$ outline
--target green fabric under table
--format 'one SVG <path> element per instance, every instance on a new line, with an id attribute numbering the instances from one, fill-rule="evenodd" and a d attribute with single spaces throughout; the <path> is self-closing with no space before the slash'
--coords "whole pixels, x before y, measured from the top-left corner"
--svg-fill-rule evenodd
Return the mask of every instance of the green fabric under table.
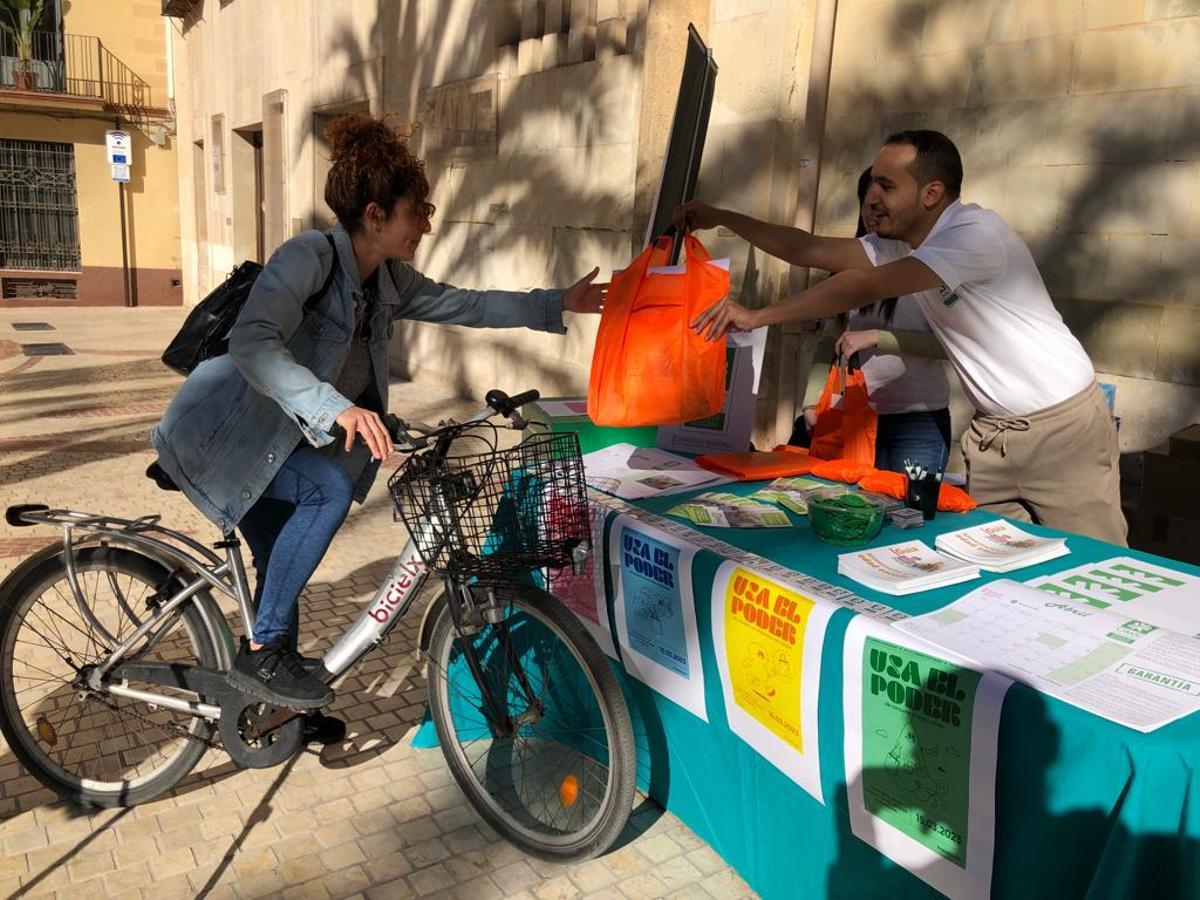
<path id="1" fill-rule="evenodd" d="M 996 787 L 996 829 L 992 892 L 995 897 L 1200 897 L 1200 804 L 1193 798 L 1194 772 L 1200 770 L 1200 715 L 1193 715 L 1146 735 L 1120 726 L 1017 683 L 1005 695 L 1000 725 Z M 709 722 L 702 721 L 618 669 L 639 734 L 639 781 L 654 799 L 673 812 L 719 853 L 758 893 L 767 898 L 818 897 L 889 898 L 939 896 L 932 888 L 852 835 L 848 821 L 843 750 L 843 638 L 854 612 L 839 608 L 827 627 L 822 657 L 819 713 L 819 748 L 824 805 L 813 798 L 729 730 L 713 641 L 710 598 L 714 576 L 723 558 L 702 548 L 694 558 L 692 578 Z M 836 574 L 838 548 L 818 542 L 805 519 L 794 517 L 795 529 L 705 529 L 725 542 L 912 615 L 937 609 L 998 576 L 989 574 L 968 583 L 902 597 L 877 593 Z M 1126 554 L 1194 575 L 1200 569 L 1069 534 L 1070 555 L 1008 575 L 1022 581 L 1088 562 Z M 990 514 L 941 514 L 919 529 L 902 531 L 888 524 L 871 547 L 917 538 L 932 547 L 937 534 L 993 520 Z M 645 433 L 585 426 L 580 433 L 586 451 L 623 441 L 645 446 Z M 659 515 L 698 491 L 634 504 Z M 763 487 L 759 482 L 720 487 L 744 495 Z M 611 570 L 606 566 L 610 628 L 613 621 Z M 1058 531 L 1021 524 L 1036 534 L 1054 536 Z M 657 874 L 669 883 L 669 863 Z"/>

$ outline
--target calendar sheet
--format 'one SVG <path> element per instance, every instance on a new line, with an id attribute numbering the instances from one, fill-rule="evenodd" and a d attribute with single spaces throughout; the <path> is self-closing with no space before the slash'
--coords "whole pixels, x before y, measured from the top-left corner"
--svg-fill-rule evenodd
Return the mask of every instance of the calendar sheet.
<path id="1" fill-rule="evenodd" d="M 1111 610 L 1082 604 L 1008 580 L 1000 580 L 975 590 L 938 611 L 896 622 L 895 627 L 1104 718 L 1146 733 L 1200 708 L 1200 640 Z"/>

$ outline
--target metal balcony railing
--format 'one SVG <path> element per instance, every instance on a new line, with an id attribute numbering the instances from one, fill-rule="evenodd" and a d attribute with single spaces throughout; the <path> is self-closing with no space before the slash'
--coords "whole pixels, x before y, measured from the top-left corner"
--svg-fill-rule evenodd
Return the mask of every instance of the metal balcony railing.
<path id="1" fill-rule="evenodd" d="M 106 48 L 98 37 L 43 31 L 34 33 L 33 52 L 29 67 L 31 75 L 28 84 L 18 84 L 22 79 L 15 43 L 7 33 L 0 34 L 0 89 L 14 89 L 20 87 L 39 92 L 100 100 L 114 110 L 143 110 L 154 106 L 149 84 Z"/>

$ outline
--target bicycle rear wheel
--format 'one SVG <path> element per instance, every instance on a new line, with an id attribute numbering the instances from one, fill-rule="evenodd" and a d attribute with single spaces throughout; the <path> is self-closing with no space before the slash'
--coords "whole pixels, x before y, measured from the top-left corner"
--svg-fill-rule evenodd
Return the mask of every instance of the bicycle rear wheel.
<path id="1" fill-rule="evenodd" d="M 617 679 L 601 651 L 568 610 L 551 596 L 535 588 L 512 588 L 501 599 L 505 619 L 467 637 L 458 637 L 448 604 L 443 600 L 430 632 L 428 684 L 432 717 L 447 764 L 472 805 L 491 826 L 527 853 L 559 861 L 585 859 L 605 851 L 623 830 L 631 810 L 636 786 L 636 758 L 630 717 Z"/>
<path id="2" fill-rule="evenodd" d="M 95 547 L 76 551 L 77 578 L 95 621 L 82 614 L 69 584 L 61 556 L 52 557 L 30 572 L 0 606 L 0 729 L 14 754 L 33 776 L 66 800 L 84 805 L 129 806 L 145 801 L 176 785 L 199 761 L 213 732 L 211 724 L 190 715 L 91 690 L 85 685 L 87 670 L 106 657 L 116 641 L 125 639 L 152 611 L 150 600 L 170 575 L 162 565 L 132 551 Z M 217 654 L 198 608 L 186 602 L 170 631 L 151 648 L 135 647 L 130 657 L 149 662 L 216 667 Z M 199 699 L 181 689 L 177 696 Z"/>

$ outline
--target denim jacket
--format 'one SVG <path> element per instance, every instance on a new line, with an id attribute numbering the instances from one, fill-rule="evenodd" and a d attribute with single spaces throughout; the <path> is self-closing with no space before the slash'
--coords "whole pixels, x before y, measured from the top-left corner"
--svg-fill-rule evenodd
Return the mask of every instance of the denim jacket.
<path id="1" fill-rule="evenodd" d="M 281 245 L 260 274 L 230 335 L 229 354 L 203 362 L 186 378 L 151 436 L 161 465 L 190 500 L 225 532 L 230 533 L 302 440 L 317 448 L 330 442 L 334 420 L 358 398 L 343 398 L 333 387 L 348 352 L 354 325 L 354 301 L 363 294 L 349 234 L 339 223 L 330 230 L 334 247 L 321 231 L 307 231 Z M 397 318 L 480 327 L 522 327 L 564 334 L 561 290 L 518 292 L 465 290 L 431 280 L 399 260 L 388 260 L 378 270 L 378 300 L 369 323 L 374 386 L 368 388 L 360 405 L 386 413 L 388 393 L 388 344 Z M 379 462 L 371 461 L 355 485 L 355 496 L 361 503 L 377 473 Z M 338 266 L 329 290 L 305 312 L 304 301 L 319 291 L 334 262 L 335 246 Z"/>

